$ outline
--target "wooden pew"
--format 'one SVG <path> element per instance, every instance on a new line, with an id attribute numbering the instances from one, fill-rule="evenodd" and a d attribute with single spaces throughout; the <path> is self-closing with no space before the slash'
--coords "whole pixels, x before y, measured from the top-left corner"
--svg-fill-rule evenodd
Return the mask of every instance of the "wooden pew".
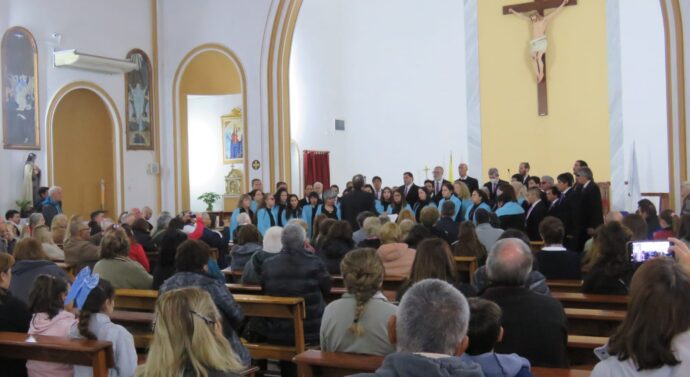
<path id="1" fill-rule="evenodd" d="M 34 335 L 35 342 L 27 342 L 27 333 L 0 332 L 0 355 L 5 358 L 34 360 L 38 361 L 55 362 L 75 365 L 92 366 L 94 377 L 107 377 L 109 368 L 114 367 L 114 360 L 111 342 L 72 339 L 60 337 Z"/>
<path id="2" fill-rule="evenodd" d="M 582 280 L 547 280 L 547 284 L 551 292 L 565 292 L 578 293 L 582 293 Z"/>
<path id="3" fill-rule="evenodd" d="M 293 361 L 298 365 L 299 375 L 303 377 L 342 377 L 358 373 L 371 373 L 381 366 L 384 356 L 364 355 L 347 353 L 329 352 L 324 352 L 317 350 L 308 350 L 294 357 Z M 583 370 L 533 367 L 532 372 L 535 377 L 589 377 L 590 371 Z"/>
<path id="4" fill-rule="evenodd" d="M 158 291 L 152 290 L 126 289 L 116 289 L 115 308 L 119 310 L 133 310 L 138 311 L 153 312 L 158 295 Z"/>
<path id="5" fill-rule="evenodd" d="M 385 291 L 390 291 L 397 292 L 405 281 L 406 281 L 406 277 L 402 276 L 392 275 L 386 275 L 383 282 L 382 289 Z M 344 288 L 344 283 L 342 275 L 331 275 L 332 281 L 332 286 L 335 287 Z"/>
<path id="6" fill-rule="evenodd" d="M 551 295 L 562 303 L 564 307 L 575 308 L 603 309 L 610 310 L 627 310 L 627 305 L 628 297 L 620 295 L 607 295 L 589 294 L 566 292 L 551 292 Z"/>
<path id="7" fill-rule="evenodd" d="M 571 366 L 576 365 L 591 365 L 596 364 L 598 360 L 593 352 L 595 348 L 605 345 L 608 341 L 608 337 L 602 337 L 578 335 L 568 335 L 568 356 Z"/>
<path id="8" fill-rule="evenodd" d="M 626 311 L 594 309 L 572 308 L 565 308 L 565 313 L 568 319 L 569 334 L 596 336 L 603 336 L 607 337 L 611 335 L 622 321 L 625 319 Z"/>
<path id="9" fill-rule="evenodd" d="M 262 295 L 263 293 L 261 286 L 256 284 L 245 284 L 227 283 L 226 285 L 230 291 L 234 294 L 249 294 Z M 325 299 L 326 302 L 329 303 L 338 299 L 348 291 L 343 287 L 332 287 L 329 294 Z M 383 293 L 389 301 L 393 302 L 396 298 L 397 291 L 384 290 Z"/>
<path id="10" fill-rule="evenodd" d="M 464 274 L 468 274 L 469 276 L 467 281 L 471 284 L 474 284 L 474 279 L 475 273 L 478 267 L 478 262 L 476 257 L 462 256 L 455 256 L 454 258 L 456 265 L 457 269 L 461 276 Z"/>
<path id="11" fill-rule="evenodd" d="M 152 325 L 154 318 L 154 314 L 151 312 L 138 312 L 134 311 L 114 310 L 110 317 L 112 322 L 124 326 L 132 334 L 136 348 L 143 350 L 147 349 L 153 340 Z"/>
<path id="12" fill-rule="evenodd" d="M 536 252 L 541 251 L 542 247 L 544 247 L 544 242 L 542 241 L 531 241 L 530 244 L 530 248 L 532 252 Z"/>

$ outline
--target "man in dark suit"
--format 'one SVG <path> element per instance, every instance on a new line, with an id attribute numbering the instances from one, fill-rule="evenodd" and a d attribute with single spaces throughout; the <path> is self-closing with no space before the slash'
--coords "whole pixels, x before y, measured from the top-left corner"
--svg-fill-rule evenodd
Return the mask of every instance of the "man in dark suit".
<path id="1" fill-rule="evenodd" d="M 547 207 L 547 216 L 553 216 L 558 217 L 558 201 L 560 197 L 560 192 L 556 186 L 552 186 L 545 191 L 546 200 L 545 203 Z"/>
<path id="2" fill-rule="evenodd" d="M 353 188 L 351 192 L 343 197 L 340 204 L 342 219 L 350 222 L 353 230 L 359 230 L 359 224 L 356 220 L 359 213 L 366 211 L 376 213 L 375 204 L 375 198 L 373 194 L 363 191 L 362 189 L 364 185 L 364 177 L 358 174 L 353 177 Z"/>
<path id="3" fill-rule="evenodd" d="M 541 239 L 539 232 L 539 225 L 546 216 L 548 209 L 546 205 L 541 198 L 541 190 L 535 187 L 528 189 L 527 197 L 527 201 L 531 204 L 526 213 L 525 226 L 528 236 L 531 241 L 540 241 Z"/>
<path id="4" fill-rule="evenodd" d="M 485 183 L 484 186 L 488 189 L 489 193 L 489 198 L 493 206 L 495 204 L 497 197 L 497 191 L 500 186 L 508 184 L 508 182 L 500 179 L 498 169 L 496 168 L 490 168 L 488 171 L 489 178 L 489 182 Z"/>
<path id="5" fill-rule="evenodd" d="M 459 177 L 457 179 L 466 184 L 471 194 L 472 193 L 479 189 L 479 185 L 478 180 L 472 177 L 468 176 L 468 165 L 465 163 L 461 163 L 458 167 Z"/>
<path id="6" fill-rule="evenodd" d="M 372 182 L 374 190 L 373 194 L 374 194 L 376 200 L 381 200 L 381 195 L 383 190 L 382 183 L 382 179 L 378 176 L 374 176 L 372 180 Z"/>
<path id="7" fill-rule="evenodd" d="M 522 177 L 522 181 L 523 185 L 528 186 L 528 181 L 530 178 L 529 171 L 530 173 L 530 166 L 529 162 L 521 162 L 519 165 L 518 172 L 521 177 Z"/>
<path id="8" fill-rule="evenodd" d="M 416 204 L 419 199 L 418 194 L 418 186 L 414 184 L 414 175 L 410 172 L 403 173 L 403 178 L 404 184 L 397 190 L 402 194 L 405 199 L 406 203 L 412 207 Z"/>
<path id="9" fill-rule="evenodd" d="M 308 198 L 310 193 L 313 192 L 313 185 L 309 184 L 308 183 L 305 187 L 304 192 L 304 198 L 302 198 L 299 202 L 300 207 L 303 207 L 309 204 L 309 198 Z"/>
<path id="10" fill-rule="evenodd" d="M 564 244 L 569 250 L 582 251 L 582 249 L 578 249 L 579 245 L 580 227 L 581 219 L 580 221 L 581 211 L 580 196 L 578 192 L 572 188 L 574 180 L 572 173 L 563 173 L 558 175 L 556 185 L 561 193 L 557 205 L 557 214 L 559 218 L 563 223 L 565 228 L 565 239 Z"/>
<path id="11" fill-rule="evenodd" d="M 557 217 L 548 216 L 543 220 L 539 226 L 539 232 L 544 242 L 544 247 L 536 255 L 539 267 L 539 271 L 548 279 L 564 279 L 581 280 L 581 258 L 582 254 L 567 250 L 563 245 L 563 241 L 565 230 L 562 222 Z"/>
<path id="12" fill-rule="evenodd" d="M 584 167 L 577 172 L 577 183 L 580 188 L 581 206 L 580 229 L 579 242 L 577 250 L 582 250 L 587 239 L 591 237 L 597 227 L 603 223 L 603 213 L 600 190 L 598 186 L 593 180 L 593 174 L 590 168 Z"/>
<path id="13" fill-rule="evenodd" d="M 445 183 L 450 183 L 449 181 L 443 178 L 444 173 L 444 169 L 440 166 L 436 166 L 433 170 L 433 199 L 437 206 L 442 197 L 441 193 L 441 189 Z"/>

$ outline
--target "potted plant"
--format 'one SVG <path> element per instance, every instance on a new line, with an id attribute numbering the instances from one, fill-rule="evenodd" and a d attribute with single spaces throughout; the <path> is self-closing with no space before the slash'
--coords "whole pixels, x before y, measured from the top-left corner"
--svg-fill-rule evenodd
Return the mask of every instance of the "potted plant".
<path id="1" fill-rule="evenodd" d="M 211 192 L 206 192 L 199 196 L 197 199 L 202 201 L 207 204 L 207 206 L 206 211 L 209 212 L 213 211 L 213 205 L 216 201 L 220 199 L 221 197 L 219 194 Z"/>
<path id="2" fill-rule="evenodd" d="M 20 211 L 20 217 L 23 218 L 28 218 L 31 214 L 33 206 L 31 201 L 23 199 L 21 200 L 16 200 L 15 202 L 18 207 Z"/>

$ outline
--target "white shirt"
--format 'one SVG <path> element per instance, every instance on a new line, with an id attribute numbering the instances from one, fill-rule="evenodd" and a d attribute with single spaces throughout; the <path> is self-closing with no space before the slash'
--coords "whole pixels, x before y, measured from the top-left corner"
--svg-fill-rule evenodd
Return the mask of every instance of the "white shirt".
<path id="1" fill-rule="evenodd" d="M 529 218 L 530 215 L 535 206 L 540 202 L 541 202 L 541 199 L 538 200 L 532 204 L 528 210 L 527 215 L 526 213 L 526 218 Z"/>

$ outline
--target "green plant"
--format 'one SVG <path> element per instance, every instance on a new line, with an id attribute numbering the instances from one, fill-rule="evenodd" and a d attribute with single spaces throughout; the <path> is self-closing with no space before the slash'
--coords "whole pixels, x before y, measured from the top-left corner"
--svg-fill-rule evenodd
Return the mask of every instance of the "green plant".
<path id="1" fill-rule="evenodd" d="M 206 211 L 210 213 L 213 209 L 213 205 L 216 201 L 220 199 L 221 197 L 219 194 L 211 192 L 208 192 L 201 194 L 197 199 L 202 201 L 207 204 L 207 208 Z"/>
<path id="2" fill-rule="evenodd" d="M 23 200 L 16 200 L 15 202 L 19 209 L 21 214 L 21 217 L 24 218 L 28 217 L 29 212 L 30 213 L 33 206 L 33 203 L 29 200 L 21 199 Z"/>

